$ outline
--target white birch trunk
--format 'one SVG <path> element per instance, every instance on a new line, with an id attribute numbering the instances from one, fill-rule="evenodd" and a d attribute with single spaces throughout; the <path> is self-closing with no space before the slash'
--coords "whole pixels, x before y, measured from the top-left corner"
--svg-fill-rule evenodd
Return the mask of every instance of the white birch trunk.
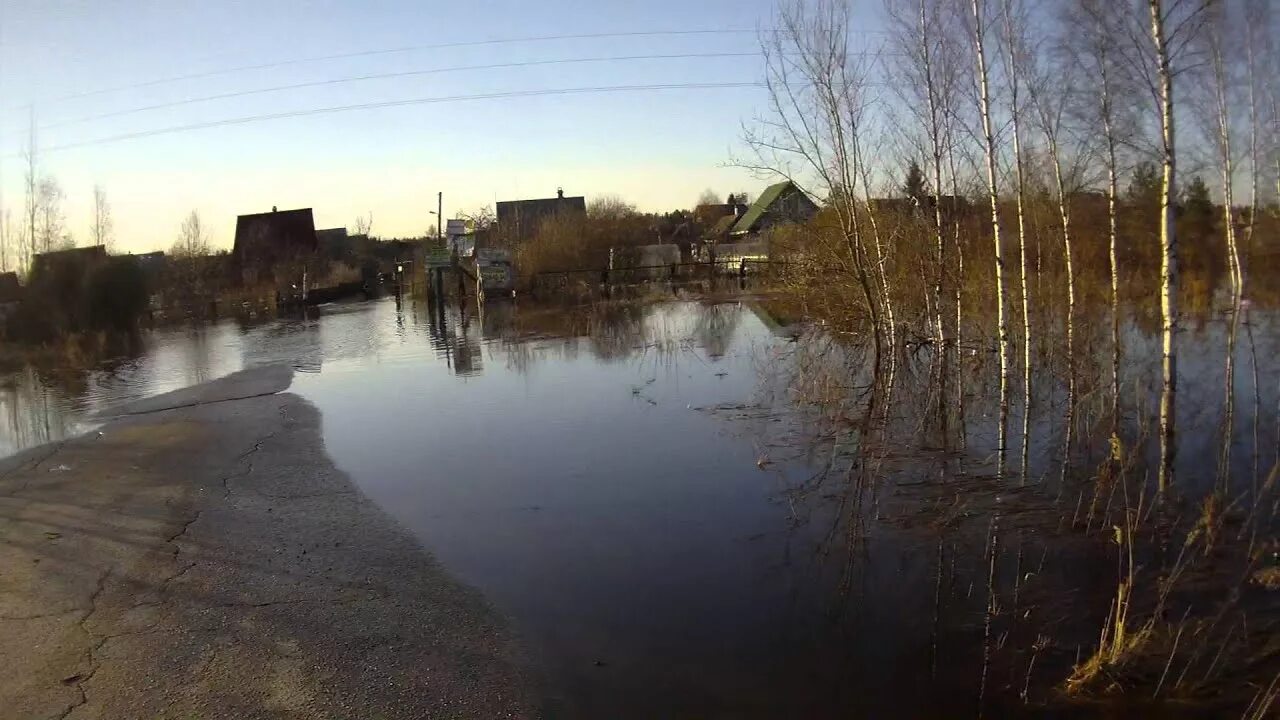
<path id="1" fill-rule="evenodd" d="M 999 348 L 1000 389 L 999 410 L 998 449 L 1001 468 L 1007 451 L 1007 426 L 1009 406 L 1008 391 L 1009 350 L 1010 342 L 1007 316 L 1004 260 L 1001 229 L 997 175 L 997 152 L 991 113 L 990 94 L 984 37 L 985 32 L 982 9 L 985 0 L 971 0 L 974 25 L 974 38 L 979 84 L 979 99 L 982 124 L 988 191 L 992 221 L 992 232 L 997 300 L 997 324 Z"/>
<path id="2" fill-rule="evenodd" d="M 1028 472 L 1032 387 L 1032 338 L 1030 318 L 1025 202 L 1025 173 L 1021 141 L 1020 71 L 1016 54 L 1016 43 L 1010 9 L 1011 0 L 1004 0 L 1003 17 L 1006 45 L 1006 55 L 1011 95 L 1010 100 L 1010 112 L 1013 154 L 1015 170 L 1015 189 L 1020 265 L 1020 294 L 1022 317 L 1023 361 L 1023 418 L 1021 444 L 1021 471 L 1025 479 Z"/>
<path id="3" fill-rule="evenodd" d="M 1232 153 L 1231 122 L 1225 62 L 1222 47 L 1221 28 L 1215 28 L 1212 44 L 1212 59 L 1218 140 L 1219 161 L 1223 196 L 1223 219 L 1231 281 L 1233 312 L 1238 310 L 1241 297 L 1243 280 L 1233 214 L 1234 196 L 1233 176 L 1235 171 Z"/>
<path id="4" fill-rule="evenodd" d="M 1163 7 L 1163 0 L 1148 0 L 1157 74 L 1161 124 L 1161 152 L 1163 175 L 1161 190 L 1160 213 L 1162 353 L 1162 388 L 1160 408 L 1160 433 L 1161 443 L 1158 485 L 1163 493 L 1174 483 L 1176 455 L 1176 392 L 1177 378 L 1175 336 L 1177 329 L 1177 292 L 1178 277 L 1176 233 L 1174 222 L 1174 205 L 1176 198 L 1176 173 L 1174 92 L 1169 50 L 1166 43 Z"/>

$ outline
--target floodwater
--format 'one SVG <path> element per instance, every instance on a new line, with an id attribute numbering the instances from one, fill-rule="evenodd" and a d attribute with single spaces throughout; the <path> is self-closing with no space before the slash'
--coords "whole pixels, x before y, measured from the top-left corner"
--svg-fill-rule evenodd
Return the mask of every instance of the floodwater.
<path id="1" fill-rule="evenodd" d="M 313 317 L 248 324 L 234 322 L 151 333 L 142 354 L 86 372 L 25 370 L 0 381 L 0 454 L 86 430 L 88 414 L 123 401 L 189 385 L 262 363 L 287 361 L 299 370 L 292 389 L 321 409 L 326 451 L 367 494 L 414 533 L 442 564 L 505 614 L 529 651 L 546 716 L 555 718 L 752 717 L 945 717 L 1015 713 L 1044 716 L 1046 699 L 1075 659 L 1072 647 L 1092 643 L 1114 586 L 1113 564 L 1087 543 L 1058 543 L 1048 516 L 1004 511 L 1000 507 L 1063 507 L 1062 486 L 1005 479 L 992 460 L 993 406 L 984 398 L 991 379 L 972 367 L 965 449 L 924 436 L 920 417 L 931 396 L 925 369 L 905 357 L 898 368 L 900 391 L 877 399 L 890 419 L 878 427 L 842 398 L 866 395 L 858 378 L 818 365 L 833 354 L 823 333 L 782 323 L 749 298 L 715 302 L 687 299 L 563 308 L 492 302 L 482 311 L 393 299 L 321 308 Z M 1215 402 L 1221 403 L 1221 325 L 1188 332 L 1182 389 L 1187 432 L 1184 475 L 1212 468 Z M 1250 351 L 1271 383 L 1258 398 L 1259 435 L 1273 438 L 1277 349 L 1269 317 L 1255 320 L 1256 346 L 1240 346 L 1236 380 L 1242 398 L 1252 396 Z M 1031 477 L 1053 477 L 1059 455 L 1049 429 L 1061 398 L 1052 390 L 1034 430 Z M 1239 401 L 1235 463 L 1249 466 L 1255 404 Z M 1125 383 L 1142 407 L 1155 366 L 1133 364 Z M 1142 353 L 1148 336 L 1130 327 L 1132 353 Z M 992 631 L 990 598 L 1000 597 L 1002 623 Z M 984 648 L 1020 644 L 1019 653 L 984 652 Z M 1044 634 L 1056 640 L 1051 647 L 1027 651 Z M 984 561 L 996 536 L 995 565 Z M 1046 599 L 1069 596 L 1068 610 Z M 1014 518 L 994 527 L 992 512 Z"/>

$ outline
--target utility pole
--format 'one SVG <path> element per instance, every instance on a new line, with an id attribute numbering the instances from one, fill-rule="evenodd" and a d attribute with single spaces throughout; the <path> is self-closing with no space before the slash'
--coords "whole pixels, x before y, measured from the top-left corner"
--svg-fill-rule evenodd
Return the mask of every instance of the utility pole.
<path id="1" fill-rule="evenodd" d="M 438 192 L 437 230 L 437 241 L 439 242 L 442 238 L 442 229 L 444 222 L 442 210 L 442 192 Z"/>

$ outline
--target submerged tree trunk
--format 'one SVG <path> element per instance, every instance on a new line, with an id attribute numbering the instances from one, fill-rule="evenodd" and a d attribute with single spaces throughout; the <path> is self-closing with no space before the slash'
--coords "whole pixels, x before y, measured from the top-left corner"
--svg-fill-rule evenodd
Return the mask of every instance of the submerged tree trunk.
<path id="1" fill-rule="evenodd" d="M 877 274 L 888 331 L 889 376 L 888 381 L 891 393 L 896 373 L 897 346 L 896 341 L 896 324 L 886 267 L 887 257 L 882 240 L 878 221 L 871 200 L 869 182 L 869 172 L 865 163 L 861 161 L 861 150 L 859 137 L 855 133 L 851 139 L 854 156 L 859 160 L 854 164 L 861 177 L 868 219 L 870 223 L 875 254 L 874 263 L 878 270 Z"/>
<path id="2" fill-rule="evenodd" d="M 1072 230 L 1070 209 L 1057 139 L 1056 131 L 1046 131 L 1057 188 L 1059 214 L 1061 225 L 1067 289 L 1066 334 L 1066 347 L 1068 371 L 1068 393 L 1063 446 L 1063 480 L 1065 480 L 1065 468 L 1072 449 L 1077 391 L 1077 368 L 1075 355 L 1074 330 L 1075 305 L 1076 299 L 1072 244 Z"/>
<path id="3" fill-rule="evenodd" d="M 999 400 L 998 455 L 1002 469 L 1007 450 L 1007 428 L 1009 407 L 1008 388 L 1009 352 L 1010 340 L 1007 316 L 1004 259 L 1002 243 L 997 174 L 997 151 L 992 118 L 988 72 L 984 38 L 985 31 L 982 10 L 985 0 L 971 0 L 974 25 L 974 40 L 979 86 L 979 106 L 982 122 L 987 184 L 992 222 L 992 233 L 997 301 L 997 326 L 999 349 L 1000 395 Z"/>
<path id="4" fill-rule="evenodd" d="M 1161 298 L 1162 346 L 1162 388 L 1160 408 L 1160 433 L 1161 443 L 1158 485 L 1162 492 L 1168 490 L 1174 481 L 1176 454 L 1176 386 L 1177 382 L 1175 336 L 1177 325 L 1176 293 L 1178 276 L 1176 234 L 1174 223 L 1174 205 L 1176 198 L 1176 173 L 1174 93 L 1169 50 L 1166 43 L 1163 0 L 1148 0 L 1158 82 L 1161 126 L 1161 154 L 1163 173 L 1160 198 Z"/>
<path id="5" fill-rule="evenodd" d="M 1234 413 L 1235 355 L 1239 320 L 1240 316 L 1238 303 L 1236 303 L 1232 313 L 1228 334 L 1225 360 L 1224 383 L 1224 407 L 1222 427 L 1222 433 L 1218 463 L 1217 484 L 1217 492 L 1225 496 L 1229 489 L 1231 457 L 1231 452 L 1234 435 Z"/>
<path id="6" fill-rule="evenodd" d="M 945 244 L 943 227 L 942 190 L 942 141 L 940 123 L 938 90 L 933 66 L 931 26 L 926 9 L 926 0 L 920 0 L 919 11 L 921 53 L 928 105 L 934 197 L 935 271 L 933 294 L 936 321 L 935 332 L 936 340 L 940 349 L 944 346 L 945 340 L 942 300 L 943 284 L 945 272 Z"/>
<path id="7" fill-rule="evenodd" d="M 929 115 L 928 126 L 931 148 L 931 164 L 934 200 L 933 225 L 935 245 L 935 268 L 933 288 L 933 299 L 935 319 L 934 329 L 939 385 L 938 413 L 942 436 L 945 443 L 947 435 L 947 386 L 946 362 L 947 354 L 944 319 L 943 288 L 946 269 L 946 246 L 943 225 L 942 166 L 943 142 L 940 118 L 941 113 L 938 84 L 934 71 L 933 44 L 933 35 L 931 31 L 937 29 L 936 23 L 930 23 L 926 0 L 919 0 L 919 34 L 921 58 Z"/>
<path id="8" fill-rule="evenodd" d="M 955 390 L 960 449 L 967 448 L 967 432 L 964 396 L 963 375 L 962 321 L 963 317 L 962 304 L 965 266 L 963 246 L 961 240 L 961 229 L 958 220 L 953 220 L 953 240 L 956 252 L 957 263 L 956 280 L 954 284 L 955 310 L 954 342 L 955 354 Z M 949 171 L 953 196 L 959 198 L 959 182 L 953 145 L 948 143 L 947 152 Z M 949 129 L 948 138 L 952 137 Z"/>

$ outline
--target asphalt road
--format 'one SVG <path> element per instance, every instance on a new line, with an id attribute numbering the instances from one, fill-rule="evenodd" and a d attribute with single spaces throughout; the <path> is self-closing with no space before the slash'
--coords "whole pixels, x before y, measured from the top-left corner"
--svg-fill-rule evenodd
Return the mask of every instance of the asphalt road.
<path id="1" fill-rule="evenodd" d="M 113 410 L 99 431 L 0 461 L 0 718 L 496 718 L 533 717 L 528 668 L 508 629 L 477 593 L 452 580 L 417 542 L 354 487 L 325 454 L 318 410 L 288 392 L 291 370 L 268 366 Z"/>

